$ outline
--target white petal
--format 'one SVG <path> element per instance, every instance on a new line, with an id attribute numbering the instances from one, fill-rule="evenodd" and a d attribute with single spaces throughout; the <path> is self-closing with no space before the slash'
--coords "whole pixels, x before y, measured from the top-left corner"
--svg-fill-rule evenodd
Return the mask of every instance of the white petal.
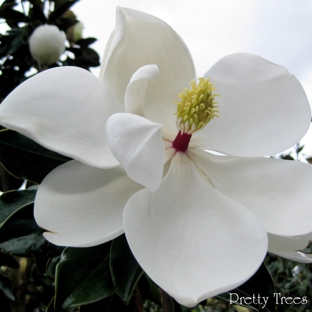
<path id="1" fill-rule="evenodd" d="M 118 160 L 124 168 L 130 178 L 148 188 L 153 192 L 157 189 L 161 181 L 162 177 L 164 161 L 164 146 L 161 135 L 161 125 L 153 123 L 142 117 L 133 114 L 125 113 L 111 115 L 107 122 L 107 134 L 110 147 L 113 154 Z"/>
<path id="2" fill-rule="evenodd" d="M 311 222 L 312 216 L 312 169 L 310 165 L 300 162 L 262 157 L 254 158 L 234 158 L 223 156 L 208 155 L 208 153 L 197 153 L 189 151 L 188 155 L 201 167 L 217 189 L 229 197 L 243 205 L 252 211 L 259 217 L 269 233 L 280 236 L 293 237 L 297 237 L 304 236 L 312 232 L 312 226 Z"/>
<path id="3" fill-rule="evenodd" d="M 299 141 L 306 132 L 310 124 L 311 114 L 309 103 L 302 87 L 296 78 L 283 67 L 272 63 L 254 55 L 239 53 L 224 57 L 218 62 L 206 73 L 204 77 L 209 77 L 216 87 L 216 93 L 221 94 L 217 99 L 220 109 L 220 117 L 210 122 L 198 135 L 203 137 L 204 149 L 215 150 L 226 154 L 240 156 L 261 156 L 273 154 L 287 149 Z"/>
<path id="4" fill-rule="evenodd" d="M 125 112 L 134 114 L 144 116 L 144 107 L 146 92 L 148 85 L 149 80 L 156 80 L 158 76 L 159 72 L 157 65 L 147 65 L 138 69 L 133 75 L 127 87 L 125 95 Z"/>
<path id="5" fill-rule="evenodd" d="M 241 284 L 254 274 L 262 262 L 267 250 L 267 235 L 264 228 L 255 215 L 239 204 L 233 201 L 211 187 L 201 176 L 192 162 L 182 153 L 177 153 L 172 160 L 170 169 L 156 193 L 151 194 L 147 189 L 140 191 L 132 196 L 125 207 L 124 218 L 125 233 L 132 251 L 141 266 L 151 279 L 180 303 L 190 307 L 195 305 L 204 299 L 232 289 Z"/>
<path id="6" fill-rule="evenodd" d="M 88 166 L 76 161 L 70 161 L 52 171 L 43 181 L 39 188 L 35 202 L 35 217 L 39 226 L 47 230 L 45 237 L 51 242 L 56 245 L 77 247 L 98 245 L 112 239 L 123 233 L 122 216 L 125 204 L 130 196 L 142 188 L 142 187 L 129 179 L 124 171 L 120 166 L 110 169 L 100 169 Z"/>
<path id="7" fill-rule="evenodd" d="M 122 106 L 103 83 L 88 71 L 74 67 L 61 67 L 45 71 L 29 79 L 14 90 L 2 103 L 0 107 L 0 123 L 4 126 L 17 131 L 29 137 L 43 146 L 92 166 L 107 168 L 118 165 L 117 161 L 110 152 L 107 141 L 105 129 L 105 122 L 110 115 L 124 110 Z"/>
<path id="8" fill-rule="evenodd" d="M 185 44 L 171 27 L 159 19 L 151 15 L 130 9 L 117 7 L 116 26 L 113 40 L 110 38 L 107 49 L 105 53 L 105 68 L 101 70 L 101 74 L 100 78 L 111 88 L 120 101 L 123 101 L 126 89 L 132 75 L 142 66 L 152 64 L 156 64 L 159 68 L 160 73 L 157 81 L 151 81 L 148 85 L 146 94 L 145 109 L 144 109 L 146 117 L 155 122 L 160 123 L 172 128 L 176 129 L 174 112 L 176 111 L 176 105 L 174 102 L 177 98 L 178 93 L 182 91 L 195 76 L 195 71 L 193 62 L 190 54 Z"/>
<path id="9" fill-rule="evenodd" d="M 307 235 L 299 237 L 283 237 L 269 234 L 269 244 L 268 251 L 285 258 L 294 261 L 304 263 L 312 263 L 312 254 L 307 254 L 300 251 L 305 249 L 308 245 L 312 238 L 312 234 Z"/>

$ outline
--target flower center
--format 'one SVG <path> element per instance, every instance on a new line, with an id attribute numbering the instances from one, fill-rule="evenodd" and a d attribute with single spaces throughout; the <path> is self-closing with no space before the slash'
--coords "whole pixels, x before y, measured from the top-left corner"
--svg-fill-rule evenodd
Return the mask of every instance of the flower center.
<path id="1" fill-rule="evenodd" d="M 218 116 L 219 111 L 215 98 L 219 94 L 214 93 L 215 87 L 209 80 L 209 78 L 198 78 L 198 85 L 193 79 L 190 83 L 190 88 L 185 88 L 178 96 L 181 101 L 176 101 L 177 107 L 176 116 L 177 114 L 177 125 L 180 130 L 174 141 L 172 142 L 172 146 L 178 151 L 184 152 L 187 150 L 192 134 L 206 126 L 211 120 Z"/>

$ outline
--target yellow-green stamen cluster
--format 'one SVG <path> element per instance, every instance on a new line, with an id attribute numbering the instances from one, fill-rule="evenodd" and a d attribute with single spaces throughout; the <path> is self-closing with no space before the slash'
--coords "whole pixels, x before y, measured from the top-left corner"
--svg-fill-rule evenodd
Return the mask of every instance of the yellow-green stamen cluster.
<path id="1" fill-rule="evenodd" d="M 190 83 L 190 89 L 186 88 L 177 96 L 182 100 L 176 101 L 177 105 L 177 123 L 178 127 L 183 133 L 187 133 L 191 134 L 199 130 L 205 126 L 213 119 L 218 116 L 219 111 L 217 103 L 214 98 L 219 94 L 214 93 L 215 87 L 211 82 L 210 84 L 209 78 L 198 78 L 199 81 L 197 85 L 194 79 Z"/>

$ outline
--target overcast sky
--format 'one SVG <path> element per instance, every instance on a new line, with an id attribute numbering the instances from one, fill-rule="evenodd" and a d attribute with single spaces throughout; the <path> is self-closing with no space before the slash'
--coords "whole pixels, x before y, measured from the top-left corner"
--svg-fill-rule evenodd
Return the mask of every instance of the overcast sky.
<path id="1" fill-rule="evenodd" d="M 73 6 L 73 10 L 84 24 L 84 36 L 97 36 L 99 42 L 93 46 L 99 53 L 103 53 L 107 39 L 115 24 L 115 10 L 117 5 L 137 9 L 154 15 L 162 19 L 174 28 L 182 37 L 188 46 L 193 56 L 199 75 L 203 73 L 220 58 L 230 53 L 237 52 L 248 52 L 258 54 L 274 62 L 284 65 L 302 81 L 308 79 L 312 69 L 312 0 L 306 0 L 206 0 L 115 0 L 82 0 Z"/>

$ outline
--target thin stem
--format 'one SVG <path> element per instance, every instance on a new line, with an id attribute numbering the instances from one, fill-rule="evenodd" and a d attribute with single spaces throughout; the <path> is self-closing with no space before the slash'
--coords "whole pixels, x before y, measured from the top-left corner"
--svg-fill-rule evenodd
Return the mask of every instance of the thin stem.
<path id="1" fill-rule="evenodd" d="M 135 303 L 136 311 L 141 312 L 145 311 L 144 310 L 144 303 L 141 296 L 138 285 L 137 284 L 135 288 L 137 292 L 134 297 Z"/>
<path id="2" fill-rule="evenodd" d="M 168 295 L 165 291 L 160 288 L 160 292 L 162 304 L 163 306 L 164 312 L 175 312 L 174 302 L 171 296 Z"/>

